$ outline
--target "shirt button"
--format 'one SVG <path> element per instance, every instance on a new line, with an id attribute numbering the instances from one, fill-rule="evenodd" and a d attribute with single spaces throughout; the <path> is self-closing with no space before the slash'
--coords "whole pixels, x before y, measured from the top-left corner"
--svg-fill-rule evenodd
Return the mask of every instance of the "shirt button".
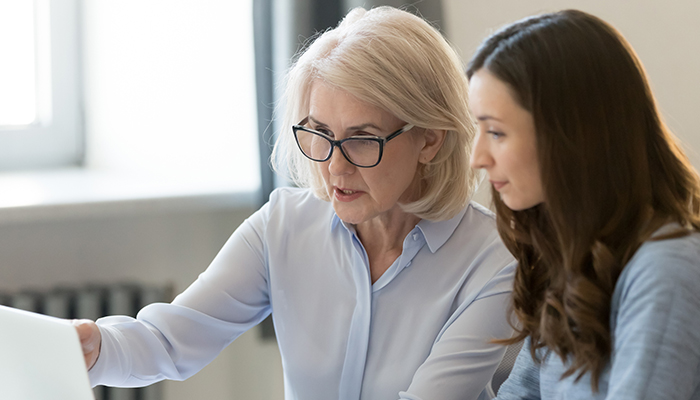
<path id="1" fill-rule="evenodd" d="M 415 232 L 412 236 L 412 237 L 414 241 L 418 240 L 418 234 L 416 233 Z"/>

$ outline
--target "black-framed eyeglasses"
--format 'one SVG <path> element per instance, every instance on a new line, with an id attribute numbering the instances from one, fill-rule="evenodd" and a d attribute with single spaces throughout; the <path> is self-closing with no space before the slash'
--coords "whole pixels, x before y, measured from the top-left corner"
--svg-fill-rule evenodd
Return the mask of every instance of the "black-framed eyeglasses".
<path id="1" fill-rule="evenodd" d="M 304 126 L 308 121 L 308 116 L 298 124 L 292 126 L 296 141 L 302 153 L 311 160 L 318 162 L 324 162 L 330 159 L 333 153 L 333 148 L 338 147 L 345 158 L 352 164 L 358 167 L 365 168 L 369 168 L 378 165 L 381 160 L 385 144 L 396 137 L 414 127 L 415 126 L 409 123 L 386 137 L 367 135 L 352 136 L 341 140 L 335 140 L 326 134 L 309 128 Z"/>

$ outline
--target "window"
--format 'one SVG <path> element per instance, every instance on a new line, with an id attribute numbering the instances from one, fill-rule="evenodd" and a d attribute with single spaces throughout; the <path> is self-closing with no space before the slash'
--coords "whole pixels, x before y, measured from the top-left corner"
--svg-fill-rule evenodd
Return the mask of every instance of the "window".
<path id="1" fill-rule="evenodd" d="M 153 178 L 163 183 L 185 184 L 187 180 L 194 184 L 233 190 L 257 191 L 260 183 L 252 26 L 252 0 L 161 0 L 157 1 L 87 1 L 83 3 L 86 124 L 86 167 L 90 169 L 114 171 L 141 179 Z"/>
<path id="2" fill-rule="evenodd" d="M 7 126 L 23 126 L 32 124 L 36 120 L 37 114 L 37 70 L 36 61 L 37 55 L 35 50 L 36 24 L 33 4 L 29 2 L 5 2 L 0 4 L 0 54 L 4 55 L 6 60 L 14 60 L 14 62 L 5 62 L 0 65 L 0 85 L 4 90 L 0 91 L 0 125 Z"/>
<path id="3" fill-rule="evenodd" d="M 5 3 L 29 3 L 22 7 L 2 6 L 0 14 L 15 12 L 14 17 L 0 18 L 0 31 L 8 20 L 21 20 L 20 25 L 0 33 L 17 38 L 22 31 L 25 43 L 34 43 L 32 51 L 24 50 L 25 66 L 4 71 L 0 64 L 0 74 L 18 76 L 17 71 L 24 71 L 26 83 L 14 91 L 27 97 L 24 114 L 8 111 L 0 124 L 0 171 L 45 168 L 49 171 L 0 174 L 0 181 L 11 194 L 0 199 L 0 207 L 188 196 L 239 192 L 253 194 L 260 190 L 260 175 L 255 87 L 252 21 L 252 0 L 165 0 L 145 1 L 20 0 Z M 44 59 L 51 61 L 49 79 L 43 79 L 40 72 L 25 71 L 29 68 L 40 69 Z M 70 121 L 57 133 L 51 130 L 62 122 Z M 49 57 L 38 54 L 50 44 Z M 51 16 L 50 23 L 39 24 L 43 16 Z M 46 104 L 37 94 L 49 92 Z M 50 26 L 50 32 L 41 32 L 41 26 Z M 9 97 L 11 103 L 19 99 L 19 95 Z M 45 157 L 28 157 L 32 152 Z M 80 168 L 57 168 L 73 165 Z"/>
<path id="4" fill-rule="evenodd" d="M 80 164 L 82 160 L 82 139 L 83 133 L 80 110 L 79 26 L 77 0 L 65 0 L 52 2 L 48 0 L 0 1 L 0 52 L 3 56 L 3 61 L 0 65 L 0 170 L 45 168 Z"/>

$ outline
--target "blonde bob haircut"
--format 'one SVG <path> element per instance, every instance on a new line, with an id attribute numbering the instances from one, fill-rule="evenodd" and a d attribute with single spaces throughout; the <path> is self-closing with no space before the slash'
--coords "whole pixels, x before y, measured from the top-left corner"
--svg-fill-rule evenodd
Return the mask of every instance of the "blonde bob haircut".
<path id="1" fill-rule="evenodd" d="M 477 183 L 477 173 L 469 167 L 469 157 L 475 131 L 467 100 L 468 85 L 461 61 L 455 51 L 437 30 L 418 16 L 395 8 L 384 6 L 371 9 L 356 8 L 350 11 L 337 27 L 321 34 L 298 56 L 287 77 L 283 103 L 285 107 L 284 120 L 271 158 L 275 171 L 284 172 L 298 186 L 311 188 L 318 198 L 329 201 L 319 169 L 322 164 L 307 160 L 298 149 L 294 139 L 291 127 L 307 116 L 310 108 L 310 89 L 314 81 L 318 80 L 349 93 L 364 102 L 380 108 L 419 128 L 447 131 L 445 141 L 434 159 L 428 164 L 420 164 L 417 172 L 420 176 L 421 182 L 417 201 L 400 205 L 405 211 L 427 220 L 445 220 L 451 218 L 463 208 L 470 198 Z"/>

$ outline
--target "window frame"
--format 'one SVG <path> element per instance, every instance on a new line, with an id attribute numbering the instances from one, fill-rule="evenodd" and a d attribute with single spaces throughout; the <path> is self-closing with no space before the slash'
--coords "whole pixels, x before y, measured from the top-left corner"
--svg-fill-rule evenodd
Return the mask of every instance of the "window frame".
<path id="1" fill-rule="evenodd" d="M 18 126 L 0 126 L 0 171 L 56 168 L 82 165 L 84 158 L 84 125 L 82 109 L 82 88 L 81 37 L 80 33 L 81 19 L 79 0 L 33 0 L 35 5 L 37 64 L 37 119 L 33 124 Z M 47 20 L 49 29 L 45 29 Z"/>

